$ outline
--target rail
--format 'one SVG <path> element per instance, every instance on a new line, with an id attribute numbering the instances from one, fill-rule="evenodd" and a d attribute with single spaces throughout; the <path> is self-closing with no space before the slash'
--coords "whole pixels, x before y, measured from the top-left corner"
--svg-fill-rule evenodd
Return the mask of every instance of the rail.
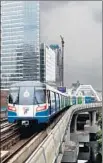
<path id="1" fill-rule="evenodd" d="M 9 160 L 19 152 L 23 147 L 29 143 L 29 141 L 33 139 L 33 136 L 34 138 L 37 134 L 37 133 L 33 135 L 29 138 L 25 140 L 24 140 L 23 144 L 17 147 L 16 150 L 13 151 L 13 153 L 10 153 L 3 161 L 2 159 L 2 163 L 6 163 L 10 161 Z"/>
<path id="2" fill-rule="evenodd" d="M 11 125 L 2 129 L 1 132 L 1 137 L 0 141 L 1 147 L 0 145 L 1 150 L 5 150 L 9 149 L 12 145 L 16 143 L 20 137 L 19 128 L 16 124 L 15 125 Z"/>
<path id="3" fill-rule="evenodd" d="M 2 122 L 0 125 L 0 129 L 4 129 L 3 128 L 11 126 L 11 124 L 6 121 Z"/>
<path id="4" fill-rule="evenodd" d="M 35 146 L 33 146 L 33 150 L 32 153 L 44 139 L 46 136 L 47 138 L 47 136 L 50 131 L 50 129 L 51 131 L 53 127 L 54 129 L 54 127 L 58 122 L 62 116 L 63 116 L 65 112 L 64 113 L 62 112 L 59 116 L 54 119 L 54 122 L 53 120 L 50 124 L 49 123 L 47 128 L 45 128 L 45 126 L 43 131 L 41 131 L 41 129 L 37 132 L 30 136 L 32 137 L 24 139 L 20 140 L 20 138 L 18 144 L 16 144 L 16 146 L 12 149 L 14 149 L 13 152 L 10 153 L 6 158 L 2 160 L 2 163 L 6 163 L 10 161 L 11 163 L 11 159 L 20 151 L 24 149 L 22 148 L 25 148 L 26 144 L 28 147 L 28 143 L 34 139 L 35 141 Z M 14 135 L 16 136 L 15 132 Z M 27 159 L 26 156 L 25 158 Z"/>

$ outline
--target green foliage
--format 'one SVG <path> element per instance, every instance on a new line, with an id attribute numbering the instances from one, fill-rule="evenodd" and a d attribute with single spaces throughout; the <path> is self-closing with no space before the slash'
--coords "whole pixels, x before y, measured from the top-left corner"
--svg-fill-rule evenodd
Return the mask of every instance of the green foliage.
<path id="1" fill-rule="evenodd" d="M 97 150 L 100 151 L 102 150 L 102 138 L 101 138 L 97 140 L 98 144 Z"/>
<path id="2" fill-rule="evenodd" d="M 98 115 L 98 125 L 100 126 L 101 130 L 97 132 L 97 136 L 98 148 L 97 146 L 98 150 L 98 151 L 102 150 L 102 113 L 99 112 Z"/>
<path id="3" fill-rule="evenodd" d="M 100 139 L 102 136 L 102 130 L 101 130 L 97 132 L 97 139 Z"/>
<path id="4" fill-rule="evenodd" d="M 98 124 L 102 130 L 102 113 L 99 112 L 98 115 Z"/>
<path id="5" fill-rule="evenodd" d="M 100 153 L 98 153 L 96 157 L 96 162 L 94 163 L 102 163 L 102 154 Z"/>

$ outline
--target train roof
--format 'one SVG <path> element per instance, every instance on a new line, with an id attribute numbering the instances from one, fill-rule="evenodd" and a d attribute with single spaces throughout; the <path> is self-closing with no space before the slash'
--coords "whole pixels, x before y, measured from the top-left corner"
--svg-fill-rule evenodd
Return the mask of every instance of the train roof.
<path id="1" fill-rule="evenodd" d="M 15 87 L 26 86 L 45 86 L 47 85 L 39 81 L 21 81 L 19 82 L 18 82 L 14 84 L 11 85 L 11 87 Z"/>
<path id="2" fill-rule="evenodd" d="M 46 85 L 46 88 L 50 90 L 58 93 L 68 97 L 68 95 L 59 91 L 56 89 L 48 85 Z"/>
<path id="3" fill-rule="evenodd" d="M 40 87 L 38 86 L 42 87 L 46 87 L 45 88 L 58 93 L 60 94 L 68 97 L 68 95 L 59 91 L 56 89 L 52 87 L 45 83 L 39 82 L 41 81 L 21 81 L 19 82 L 18 82 L 14 84 L 11 85 L 11 87 L 16 87 L 29 86 L 35 86 Z"/>

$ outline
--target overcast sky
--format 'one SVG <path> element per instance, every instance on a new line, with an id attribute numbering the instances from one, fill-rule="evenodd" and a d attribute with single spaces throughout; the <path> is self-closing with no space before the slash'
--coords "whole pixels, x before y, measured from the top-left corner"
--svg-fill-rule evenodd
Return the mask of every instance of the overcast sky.
<path id="1" fill-rule="evenodd" d="M 85 2 L 77 1 L 44 1 L 42 2 L 41 3 L 41 40 L 42 42 L 46 42 L 47 44 L 56 43 L 60 45 L 61 44 L 60 40 L 60 36 L 61 34 L 64 38 L 65 42 L 65 55 L 64 60 L 65 66 L 64 71 L 65 85 L 69 87 L 70 87 L 71 83 L 80 80 L 81 83 L 86 84 L 90 84 L 94 87 L 98 89 L 101 89 L 102 81 L 102 1 L 90 1 L 92 2 L 84 1 Z"/>

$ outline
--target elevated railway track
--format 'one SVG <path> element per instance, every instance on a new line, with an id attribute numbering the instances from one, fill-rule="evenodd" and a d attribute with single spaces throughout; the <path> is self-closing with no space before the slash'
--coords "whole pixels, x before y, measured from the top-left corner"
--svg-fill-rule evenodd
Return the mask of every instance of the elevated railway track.
<path id="1" fill-rule="evenodd" d="M 2 138 L 2 144 L 7 141 L 4 139 L 8 139 L 14 135 L 14 139 L 14 143 L 11 142 L 11 146 L 9 143 L 8 153 L 7 157 L 2 158 L 2 163 L 25 163 L 23 162 L 29 163 L 33 161 L 33 162 L 38 163 L 38 161 L 46 160 L 45 163 L 50 163 L 55 161 L 53 160 L 57 160 L 60 155 L 60 151 L 62 151 L 62 153 L 61 157 L 62 159 L 63 152 L 63 148 L 66 137 L 67 136 L 66 131 L 68 127 L 70 127 L 71 122 L 72 120 L 73 114 L 78 113 L 83 111 L 85 112 L 95 110 L 93 111 L 100 110 L 101 110 L 102 106 L 102 103 L 98 102 L 100 103 L 87 104 L 83 105 L 75 105 L 73 106 L 69 109 L 67 111 L 63 112 L 56 117 L 52 121 L 52 122 L 47 125 L 49 126 L 44 127 L 44 131 L 43 129 L 31 134 L 31 136 L 24 139 L 21 139 L 19 134 L 14 132 L 16 131 L 14 128 L 14 130 L 11 134 L 14 134 L 12 135 L 10 135 L 10 132 L 7 136 L 7 132 Z M 48 157 L 49 154 L 49 159 Z M 47 161 L 50 160 L 49 162 Z"/>
<path id="2" fill-rule="evenodd" d="M 62 112 L 60 113 L 62 114 L 60 114 L 53 119 L 52 120 L 47 126 L 43 126 L 41 129 L 41 126 L 37 126 L 39 127 L 35 133 L 35 131 L 30 134 L 28 138 L 28 136 L 24 138 L 21 138 L 21 133 L 19 132 L 20 130 L 17 125 L 13 125 L 16 127 L 15 128 L 11 130 L 9 129 L 13 127 L 13 126 L 12 124 L 11 126 L 8 130 L 2 131 L 3 135 L 2 133 L 1 141 L 0 144 L 1 142 L 1 150 L 7 150 L 9 151 L 7 157 L 3 158 L 5 157 L 2 158 L 2 163 L 6 163 L 10 161 L 11 163 L 12 158 L 15 157 L 16 154 L 25 148 L 26 144 L 28 147 L 28 143 L 33 140 L 35 141 L 35 147 L 34 145 L 32 153 L 36 148 L 37 148 L 42 141 L 46 138 L 49 133 L 59 121 L 63 116 L 65 112 L 66 111 Z"/>

